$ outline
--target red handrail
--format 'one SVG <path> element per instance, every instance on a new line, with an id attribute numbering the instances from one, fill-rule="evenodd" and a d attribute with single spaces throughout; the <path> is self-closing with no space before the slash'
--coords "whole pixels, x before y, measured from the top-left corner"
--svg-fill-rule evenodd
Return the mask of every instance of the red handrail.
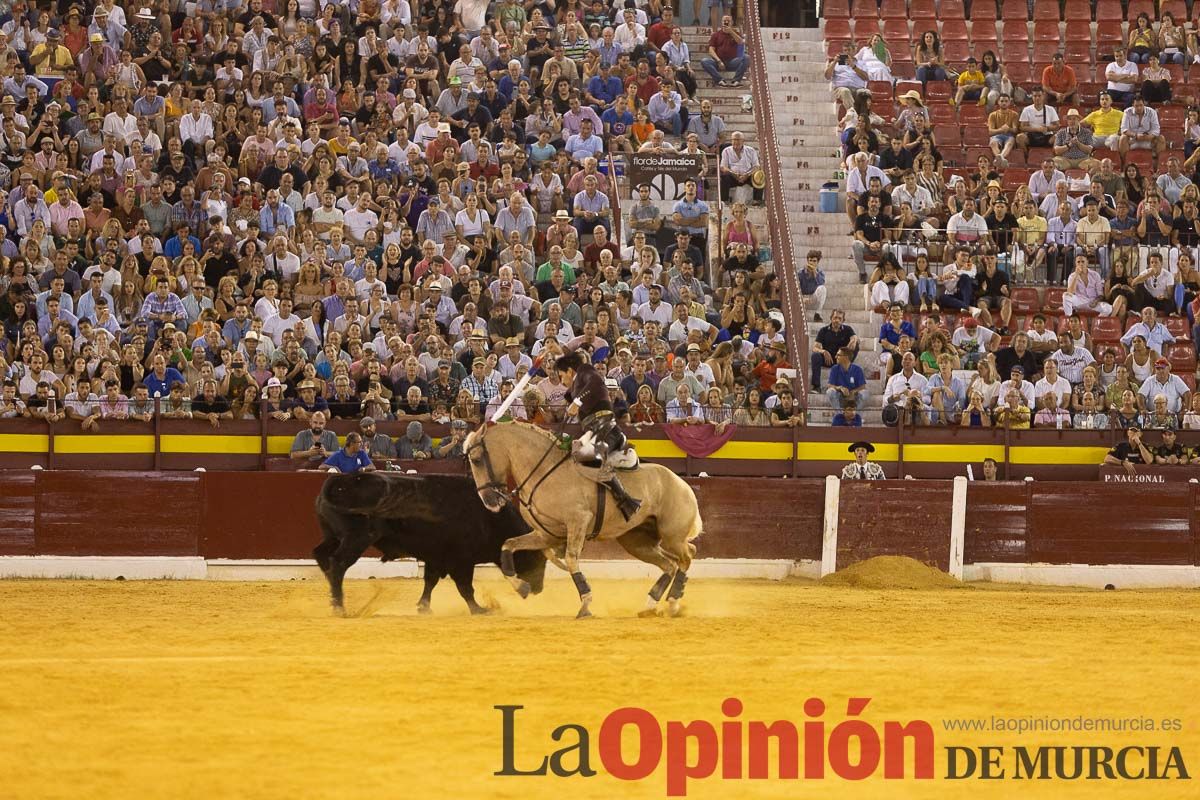
<path id="1" fill-rule="evenodd" d="M 612 195 L 610 199 L 613 210 L 613 223 L 612 240 L 621 245 L 625 244 L 622 238 L 622 219 L 620 203 L 620 190 L 617 177 L 615 161 L 611 152 L 608 155 L 608 165 L 609 181 L 612 188 Z"/>
<path id="2" fill-rule="evenodd" d="M 760 160 L 766 175 L 765 199 L 768 211 L 768 226 L 776 273 L 780 275 L 782 284 L 783 307 L 790 361 L 797 367 L 801 387 L 793 386 L 803 408 L 807 409 L 807 390 L 809 386 L 808 338 L 803 299 L 798 283 L 794 250 L 780 172 L 782 161 L 778 149 L 773 106 L 766 68 L 758 0 L 746 0 L 746 55 L 751 61 L 749 72 L 754 101 L 758 107 L 760 123 L 759 136 L 761 147 Z"/>
<path id="3" fill-rule="evenodd" d="M 721 275 L 720 264 L 725 255 L 722 245 L 725 220 L 724 222 L 721 183 L 720 161 L 721 149 L 718 145 L 715 187 L 715 194 L 713 206 L 716 211 L 717 233 L 715 246 L 710 245 L 708 254 L 710 263 L 709 278 L 710 283 L 714 283 Z"/>

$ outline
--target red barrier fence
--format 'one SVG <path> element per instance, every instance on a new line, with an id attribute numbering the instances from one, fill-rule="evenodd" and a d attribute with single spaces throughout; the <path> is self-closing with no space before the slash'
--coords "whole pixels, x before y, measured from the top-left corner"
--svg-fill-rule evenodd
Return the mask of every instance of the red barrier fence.
<path id="1" fill-rule="evenodd" d="M 307 558 L 321 536 L 312 506 L 326 475 L 310 472 L 133 473 L 110 471 L 42 471 L 14 473 L 0 483 L 0 555 L 121 556 L 198 556 L 228 559 Z M 694 484 L 706 527 L 703 543 L 705 556 L 726 558 L 781 557 L 820 559 L 823 483 L 816 481 L 787 483 L 754 479 L 695 480 Z M 588 546 L 591 556 L 625 557 L 619 546 Z M 447 524 L 453 524 L 453 512 L 447 512 Z"/>
<path id="2" fill-rule="evenodd" d="M 315 473 L 226 472 L 184 473 L 135 473 L 111 471 L 36 471 L 10 474 L 0 484 L 0 556 L 199 556 L 212 559 L 306 559 L 320 537 L 312 504 L 326 476 Z M 1137 564 L 1200 565 L 1200 506 L 1196 484 L 1129 485 L 1125 484 L 1034 482 L 1028 483 L 969 484 L 964 559 L 965 563 Z M 698 557 L 821 560 L 825 481 L 733 478 L 692 479 L 706 528 L 698 544 Z M 946 481 L 848 482 L 841 483 L 837 567 L 876 555 L 903 554 L 947 568 L 952 486 Z M 585 554 L 592 558 L 625 558 L 623 549 L 608 543 L 589 543 Z"/>

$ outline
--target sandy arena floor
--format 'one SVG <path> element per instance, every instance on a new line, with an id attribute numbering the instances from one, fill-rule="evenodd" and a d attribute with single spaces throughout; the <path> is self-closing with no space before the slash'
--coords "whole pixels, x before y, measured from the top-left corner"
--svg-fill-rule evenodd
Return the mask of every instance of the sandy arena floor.
<path id="1" fill-rule="evenodd" d="M 637 784 L 612 778 L 493 777 L 501 765 L 501 704 L 522 704 L 517 733 L 517 765 L 526 767 L 554 749 L 548 733 L 557 725 L 576 722 L 591 730 L 594 769 L 600 723 L 609 711 L 628 704 L 650 709 L 660 720 L 723 719 L 719 704 L 730 695 L 744 701 L 743 719 L 803 721 L 802 702 L 811 695 L 826 700 L 828 729 L 844 719 L 846 696 L 874 698 L 863 718 L 871 721 L 925 719 L 935 726 L 936 781 L 692 781 L 689 798 L 823 797 L 872 798 L 1195 798 L 1198 781 L 1114 783 L 944 780 L 947 745 L 1179 745 L 1193 777 L 1200 773 L 1200 592 L 1024 590 L 987 587 L 953 591 L 880 591 L 785 583 L 692 580 L 684 619 L 633 619 L 646 589 L 642 582 L 596 581 L 596 619 L 577 623 L 571 582 L 555 579 L 545 594 L 522 603 L 504 583 L 481 581 L 481 600 L 501 607 L 495 616 L 471 619 L 448 582 L 434 594 L 435 617 L 415 615 L 418 581 L 350 582 L 347 620 L 329 617 L 324 583 L 0 581 L 0 774 L 0 797 L 39 798 L 371 798 L 486 800 L 493 798 L 665 798 L 664 770 Z M 940 723 L 951 716 L 1180 717 L 1182 733 L 947 733 Z"/>

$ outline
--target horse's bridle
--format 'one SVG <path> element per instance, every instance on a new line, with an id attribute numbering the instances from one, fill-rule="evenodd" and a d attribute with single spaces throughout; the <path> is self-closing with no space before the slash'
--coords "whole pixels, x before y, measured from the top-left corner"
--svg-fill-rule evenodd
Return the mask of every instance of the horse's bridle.
<path id="1" fill-rule="evenodd" d="M 496 476 L 485 444 L 483 439 L 486 429 L 486 425 L 480 429 L 478 436 L 465 451 L 464 455 L 470 460 L 472 454 L 477 448 L 481 450 L 481 459 L 489 482 L 481 486 L 476 486 L 479 492 L 490 490 L 498 493 L 508 499 L 512 499 L 507 484 L 499 481 Z"/>
<path id="2" fill-rule="evenodd" d="M 488 423 L 484 424 L 478 435 L 464 453 L 469 460 L 473 452 L 478 448 L 481 452 L 481 459 L 489 482 L 476 488 L 480 492 L 491 490 L 498 493 L 516 504 L 525 506 L 543 530 L 550 531 L 536 517 L 532 503 L 537 490 L 546 479 L 571 457 L 569 452 L 564 454 L 562 458 L 543 474 L 529 491 L 527 497 L 522 498 L 522 490 L 538 471 L 558 445 L 552 440 L 541 457 L 523 481 L 509 491 L 508 484 L 497 479 L 484 439 Z"/>

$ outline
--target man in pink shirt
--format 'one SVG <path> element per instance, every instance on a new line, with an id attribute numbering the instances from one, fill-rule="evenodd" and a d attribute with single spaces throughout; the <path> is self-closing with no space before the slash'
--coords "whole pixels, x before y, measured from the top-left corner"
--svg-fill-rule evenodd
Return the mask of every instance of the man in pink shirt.
<path id="1" fill-rule="evenodd" d="M 68 223 L 70 219 L 78 219 L 82 221 L 84 217 L 83 209 L 75 199 L 73 194 L 69 189 L 58 190 L 57 200 L 49 208 L 52 232 L 55 236 L 64 237 L 68 236 Z M 63 173 L 58 172 L 52 177 L 56 179 L 62 177 Z"/>

